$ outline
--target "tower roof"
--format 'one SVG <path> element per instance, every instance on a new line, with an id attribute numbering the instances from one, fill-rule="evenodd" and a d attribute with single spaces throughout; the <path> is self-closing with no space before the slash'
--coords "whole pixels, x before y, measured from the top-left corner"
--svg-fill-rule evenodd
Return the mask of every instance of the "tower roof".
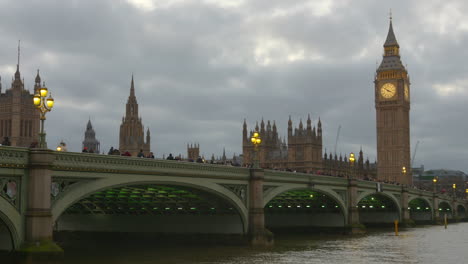
<path id="1" fill-rule="evenodd" d="M 389 29 L 386 40 L 384 44 L 384 47 L 395 46 L 399 47 L 399 45 L 396 39 L 393 29 L 392 23 L 392 19 L 390 16 L 390 22 Z"/>
<path id="2" fill-rule="evenodd" d="M 15 76 L 15 80 L 20 80 L 19 63 L 20 65 L 20 40 L 18 43 L 18 54 L 17 69 L 14 76 Z"/>
<path id="3" fill-rule="evenodd" d="M 41 83 L 41 79 L 39 73 L 39 68 L 37 71 L 36 79 L 35 77 L 35 82 L 36 84 L 40 84 Z"/>
<path id="4" fill-rule="evenodd" d="M 87 125 L 87 130 L 91 130 L 92 129 L 92 125 L 90 120 L 89 118 Z"/>
<path id="5" fill-rule="evenodd" d="M 134 82 L 134 78 L 132 73 L 131 86 L 130 93 L 130 97 L 135 97 L 135 93 Z"/>

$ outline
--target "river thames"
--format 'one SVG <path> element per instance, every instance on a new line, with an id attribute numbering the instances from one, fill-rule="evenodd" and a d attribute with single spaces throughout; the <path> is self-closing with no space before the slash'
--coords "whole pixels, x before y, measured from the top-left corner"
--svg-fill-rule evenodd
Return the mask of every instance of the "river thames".
<path id="1" fill-rule="evenodd" d="M 81 263 L 98 264 L 106 263 L 121 264 L 139 264 L 162 263 L 168 264 L 197 263 L 245 264 L 258 263 L 280 264 L 291 263 L 467 263 L 468 255 L 468 223 L 449 224 L 447 230 L 442 226 L 427 226 L 402 230 L 397 237 L 392 230 L 371 230 L 367 235 L 359 236 L 333 235 L 309 235 L 301 234 L 276 236 L 275 246 L 271 248 L 255 249 L 245 246 L 227 246 L 199 244 L 195 245 L 169 245 L 153 244 L 145 238 L 140 240 L 137 236 L 129 240 L 101 238 L 95 239 L 77 236 L 67 236 L 61 243 L 66 253 L 64 261 L 46 263 L 75 264 Z M 34 261 L 29 263 L 45 263 Z"/>

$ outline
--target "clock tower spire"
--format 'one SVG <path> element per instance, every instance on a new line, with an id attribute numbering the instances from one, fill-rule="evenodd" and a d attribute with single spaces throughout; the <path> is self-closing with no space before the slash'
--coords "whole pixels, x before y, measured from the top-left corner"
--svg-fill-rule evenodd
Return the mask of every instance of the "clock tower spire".
<path id="1" fill-rule="evenodd" d="M 382 61 L 376 72 L 374 83 L 375 85 L 375 100 L 376 114 L 377 136 L 377 176 L 379 180 L 411 185 L 412 183 L 411 167 L 410 160 L 410 128 L 409 124 L 410 100 L 410 82 L 408 73 L 401 61 L 399 49 L 400 47 L 395 36 L 392 23 L 392 18 L 390 17 L 389 29 L 386 40 L 384 44 L 384 53 Z M 403 167 L 408 171 L 403 173 Z"/>

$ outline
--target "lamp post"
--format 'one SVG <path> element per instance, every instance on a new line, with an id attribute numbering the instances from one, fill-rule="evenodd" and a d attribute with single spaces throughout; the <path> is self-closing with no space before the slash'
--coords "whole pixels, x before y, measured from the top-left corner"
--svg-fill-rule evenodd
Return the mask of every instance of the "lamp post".
<path id="1" fill-rule="evenodd" d="M 355 156 L 353 152 L 351 152 L 349 157 L 350 167 L 351 173 L 350 173 L 351 175 L 349 176 L 352 176 L 347 178 L 354 178 L 353 175 L 354 177 L 353 173 L 354 175 L 354 168 Z"/>
<path id="2" fill-rule="evenodd" d="M 406 182 L 406 175 L 407 171 L 405 166 L 403 166 L 402 168 L 402 172 L 403 180 L 402 178 L 401 182 Z M 396 181 L 395 182 L 396 184 Z"/>
<path id="3" fill-rule="evenodd" d="M 452 184 L 453 192 L 453 197 L 456 198 L 456 184 Z"/>
<path id="4" fill-rule="evenodd" d="M 437 179 L 435 176 L 432 181 L 433 181 L 433 192 L 436 193 L 437 191 L 436 185 L 438 180 Z"/>
<path id="5" fill-rule="evenodd" d="M 54 100 L 51 95 L 51 94 L 48 93 L 48 89 L 43 85 L 39 90 L 37 94 L 35 94 L 33 98 L 33 102 L 36 107 L 40 112 L 41 128 L 39 135 L 39 148 L 43 148 L 46 149 L 47 147 L 46 139 L 46 135 L 44 131 L 44 122 L 46 118 L 45 114 L 51 111 L 54 105 Z M 48 94 L 50 95 L 48 96 L 50 97 L 46 98 Z"/>
<path id="6" fill-rule="evenodd" d="M 253 168 L 259 168 L 259 162 L 258 151 L 258 147 L 261 143 L 261 140 L 260 135 L 258 132 L 254 132 L 251 138 L 251 141 L 254 146 L 253 161 Z"/>

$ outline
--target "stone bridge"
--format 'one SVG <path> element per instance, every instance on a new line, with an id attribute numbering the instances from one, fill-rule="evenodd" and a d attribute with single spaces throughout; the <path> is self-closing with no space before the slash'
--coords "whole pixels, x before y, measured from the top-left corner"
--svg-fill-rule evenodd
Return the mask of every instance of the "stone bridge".
<path id="1" fill-rule="evenodd" d="M 328 176 L 183 162 L 46 150 L 9 147 L 0 147 L 0 249 L 15 250 L 30 250 L 43 244 L 53 243 L 53 230 L 79 230 L 88 231 L 238 234 L 248 238 L 253 245 L 262 245 L 273 243 L 272 234 L 266 229 L 322 227 L 344 228 L 353 231 L 365 225 L 393 223 L 394 219 L 402 222 L 436 222 L 445 215 L 454 220 L 466 218 L 467 201 L 443 195 L 402 186 Z"/>

